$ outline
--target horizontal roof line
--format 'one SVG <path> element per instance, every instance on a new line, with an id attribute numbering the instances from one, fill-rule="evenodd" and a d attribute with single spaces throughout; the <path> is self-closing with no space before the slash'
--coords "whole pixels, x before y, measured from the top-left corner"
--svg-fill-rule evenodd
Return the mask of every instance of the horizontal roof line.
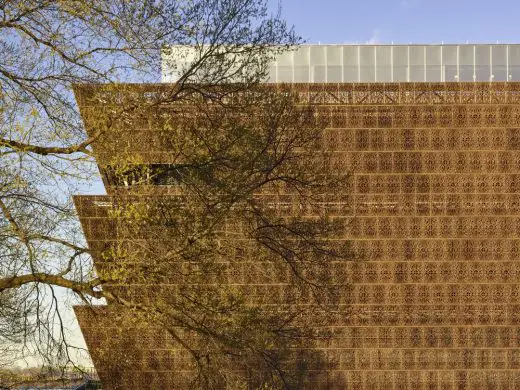
<path id="1" fill-rule="evenodd" d="M 327 44 L 314 43 L 295 45 L 299 47 L 314 46 L 467 46 L 498 46 L 503 46 L 520 45 L 520 43 L 480 43 L 475 43 L 407 43 L 409 44 L 403 43 L 325 43 Z"/>

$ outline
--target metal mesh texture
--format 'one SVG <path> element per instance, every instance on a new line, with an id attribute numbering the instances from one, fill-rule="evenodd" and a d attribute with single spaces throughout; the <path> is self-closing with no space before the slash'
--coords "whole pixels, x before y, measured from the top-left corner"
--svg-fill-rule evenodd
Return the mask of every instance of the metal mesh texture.
<path id="1" fill-rule="evenodd" d="M 439 84 L 417 83 L 387 84 L 300 84 L 290 87 L 299 94 L 300 103 L 319 105 L 320 118 L 326 125 L 322 148 L 333 155 L 335 169 L 352 172 L 351 190 L 328 205 L 331 214 L 348 221 L 350 233 L 341 239 L 351 241 L 356 260 L 333 269 L 334 277 L 347 279 L 343 298 L 331 323 L 316 325 L 332 331 L 333 337 L 315 347 L 326 355 L 329 368 L 313 384 L 315 389 L 520 389 L 520 83 L 453 83 Z M 166 334 L 158 329 L 139 329 L 125 323 L 116 306 L 93 310 L 76 306 L 79 322 L 105 389 L 131 389 L 188 388 L 189 360 L 179 349 L 164 349 Z M 140 128 L 125 129 L 116 137 L 148 163 L 171 163 L 167 146 L 156 137 L 152 120 L 146 120 Z M 107 216 L 96 202 L 108 201 L 110 197 L 76 197 L 76 205 L 91 249 L 100 248 L 112 233 Z M 252 283 L 246 268 L 233 275 L 256 300 L 272 304 L 284 303 L 284 287 L 268 280 Z M 76 94 L 84 116 L 95 115 L 100 108 L 89 104 L 88 90 L 79 90 Z M 140 195 L 171 196 L 176 189 L 149 187 L 139 188 Z M 103 163 L 116 149 L 113 143 L 106 143 L 96 148 L 98 162 Z M 130 87 L 136 93 L 161 93 L 161 86 Z M 130 361 L 130 366 L 117 366 L 122 361 Z M 116 188 L 108 188 L 110 194 L 118 193 Z"/>

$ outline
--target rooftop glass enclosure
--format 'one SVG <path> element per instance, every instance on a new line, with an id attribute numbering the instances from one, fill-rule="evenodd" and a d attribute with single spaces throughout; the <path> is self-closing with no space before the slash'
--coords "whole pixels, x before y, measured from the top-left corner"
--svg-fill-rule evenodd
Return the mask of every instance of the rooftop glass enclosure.
<path id="1" fill-rule="evenodd" d="M 463 45 L 303 45 L 281 55 L 270 65 L 268 82 L 323 83 L 356 82 L 423 82 L 520 81 L 520 44 L 465 44 Z M 176 81 L 175 71 L 167 70 L 163 59 L 163 81 Z"/>

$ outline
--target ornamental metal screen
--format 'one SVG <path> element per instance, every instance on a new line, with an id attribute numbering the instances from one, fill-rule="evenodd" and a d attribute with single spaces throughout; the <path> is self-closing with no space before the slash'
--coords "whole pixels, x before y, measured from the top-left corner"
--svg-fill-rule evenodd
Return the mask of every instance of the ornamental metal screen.
<path id="1" fill-rule="evenodd" d="M 309 389 L 520 389 L 520 83 L 485 83 L 295 84 L 291 86 L 302 104 L 315 104 L 325 125 L 323 149 L 332 155 L 332 169 L 351 172 L 351 190 L 329 206 L 331 215 L 348 222 L 349 233 L 339 239 L 351 242 L 355 259 L 331 270 L 334 280 L 344 280 L 343 298 L 331 323 L 316 325 L 332 332 L 332 338 L 316 342 L 314 349 L 325 357 L 326 365 Z M 135 328 L 122 322 L 122 308 L 111 302 L 95 311 L 78 305 L 76 311 L 85 339 L 105 389 L 131 389 L 187 388 L 191 361 L 178 345 L 168 343 L 163 330 Z M 124 144 L 146 164 L 173 163 L 167 144 L 156 138 L 153 120 L 143 120 L 137 128 L 125 127 L 105 143 L 95 146 L 98 163 L 103 163 Z M 90 247 L 99 250 L 115 236 L 106 209 L 118 188 L 108 187 L 109 196 L 79 196 L 74 200 Z M 284 304 L 284 286 L 265 279 L 255 282 L 248 278 L 248 266 L 235 273 L 234 282 L 242 285 L 254 302 Z M 456 74 L 447 68 L 454 61 L 456 49 L 462 58 L 482 55 L 481 46 L 442 47 L 444 59 L 431 71 L 436 74 Z M 76 89 L 77 99 L 88 127 L 89 120 L 111 104 L 108 98 L 103 105 L 92 104 L 90 89 Z M 499 68 L 491 68 L 498 80 L 499 70 L 517 71 L 503 59 L 504 50 L 514 59 L 513 46 L 487 46 L 485 50 L 502 51 L 502 64 L 497 53 L 491 56 Z M 380 62 L 389 57 L 388 47 L 344 47 L 340 50 L 361 51 L 362 57 L 373 62 L 376 52 Z M 166 86 L 153 85 L 116 89 L 115 94 L 159 94 Z M 141 188 L 141 196 L 174 196 L 174 190 L 167 186 Z M 392 48 L 396 51 L 426 53 L 426 57 L 439 55 L 440 47 Z M 335 71 L 327 73 L 315 62 L 314 77 L 329 81 Z M 428 76 L 429 69 L 418 63 L 418 77 Z M 323 62 L 327 48 L 311 48 L 322 53 Z M 395 52 L 396 63 L 407 62 Z M 104 259 L 98 256 L 95 263 L 102 266 Z M 457 74 L 464 74 L 461 61 Z M 477 74 L 488 75 L 489 68 Z M 379 71 L 380 77 L 392 77 Z"/>

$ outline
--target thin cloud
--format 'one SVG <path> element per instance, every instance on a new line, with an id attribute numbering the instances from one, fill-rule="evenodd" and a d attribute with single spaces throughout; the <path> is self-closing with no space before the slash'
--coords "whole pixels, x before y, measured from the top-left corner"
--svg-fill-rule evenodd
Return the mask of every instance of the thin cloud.
<path id="1" fill-rule="evenodd" d="M 378 29 L 374 29 L 372 33 L 372 35 L 370 39 L 365 42 L 367 44 L 379 44 L 380 42 L 380 30 Z"/>

